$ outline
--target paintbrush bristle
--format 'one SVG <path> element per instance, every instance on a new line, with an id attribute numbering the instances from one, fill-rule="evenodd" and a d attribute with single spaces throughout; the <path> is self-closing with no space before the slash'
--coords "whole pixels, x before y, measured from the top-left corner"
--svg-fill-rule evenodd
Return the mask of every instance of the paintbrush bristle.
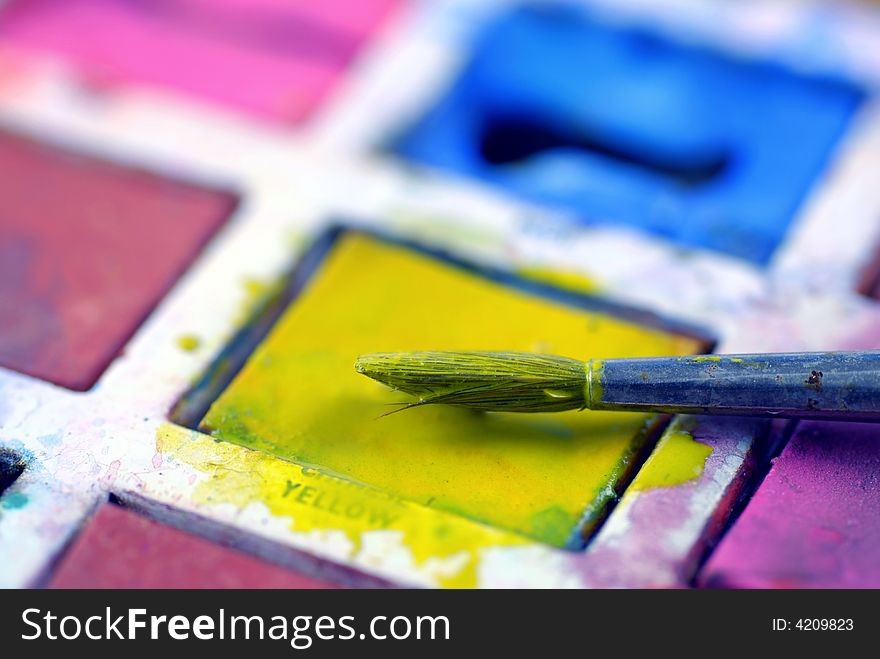
<path id="1" fill-rule="evenodd" d="M 373 353 L 359 357 L 354 367 L 357 371 L 394 389 L 419 397 L 418 401 L 407 405 L 402 409 L 429 404 L 452 404 L 483 411 L 529 412 L 555 412 L 584 408 L 587 375 L 584 362 L 559 356 L 512 352 L 455 352 L 427 351 L 403 353 Z"/>

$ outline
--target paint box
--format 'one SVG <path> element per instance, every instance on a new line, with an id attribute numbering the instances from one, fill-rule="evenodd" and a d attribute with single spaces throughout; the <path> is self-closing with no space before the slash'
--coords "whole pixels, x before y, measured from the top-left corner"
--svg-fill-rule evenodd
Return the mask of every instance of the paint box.
<path id="1" fill-rule="evenodd" d="M 399 0 L 360 0 L 355 4 L 341 0 L 317 3 L 302 0 L 147 0 L 132 2 L 125 0 L 82 0 L 76 1 L 17 0 L 6 3 L 0 16 L 0 40 L 26 50 L 51 53 L 70 61 L 98 86 L 152 87 L 163 88 L 259 118 L 294 123 L 306 118 L 330 94 L 373 32 L 382 24 L 399 4 Z"/>
<path id="2" fill-rule="evenodd" d="M 528 200 L 564 209 L 589 222 L 623 223 L 682 245 L 719 251 L 761 265 L 769 261 L 863 98 L 862 92 L 850 83 L 796 73 L 776 64 L 739 58 L 710 48 L 678 42 L 646 29 L 620 27 L 592 19 L 579 9 L 561 6 L 527 6 L 502 15 L 477 39 L 472 55 L 449 88 L 424 115 L 392 142 L 392 150 L 403 158 L 476 178 Z"/>
<path id="3" fill-rule="evenodd" d="M 404 398 L 355 373 L 352 365 L 359 354 L 375 350 L 496 349 L 546 352 L 583 358 L 692 353 L 705 347 L 704 339 L 659 325 L 657 319 L 616 308 L 613 304 L 522 282 L 508 276 L 484 274 L 459 262 L 363 233 L 342 230 L 320 241 L 296 272 L 277 321 L 268 328 L 264 317 L 254 325 L 267 336 L 255 347 L 243 345 L 256 338 L 253 328 L 239 346 L 248 361 L 234 373 L 236 358 L 227 352 L 218 361 L 227 371 L 214 371 L 178 409 L 178 417 L 196 423 L 208 397 L 213 399 L 198 427 L 216 438 L 255 448 L 371 486 L 398 497 L 457 514 L 560 547 L 580 547 L 630 475 L 629 466 L 650 442 L 656 418 L 635 414 L 568 413 L 548 415 L 478 414 L 466 410 L 431 406 L 382 417 Z M 217 395 L 218 383 L 229 380 Z"/>
<path id="4" fill-rule="evenodd" d="M 132 511 L 113 504 L 104 504 L 94 515 L 66 553 L 52 575 L 47 587 L 70 589 L 82 588 L 95 589 L 127 588 L 142 589 L 176 588 L 212 588 L 216 589 L 265 588 L 301 589 L 332 588 L 330 583 L 300 574 L 152 520 Z"/>
<path id="5" fill-rule="evenodd" d="M 871 46 L 878 29 L 857 7 L 835 10 L 806 3 L 782 12 L 756 3 L 596 0 L 602 19 L 578 15 L 564 28 L 600 56 L 613 76 L 566 75 L 531 35 L 554 31 L 554 47 L 571 48 L 564 33 L 509 17 L 542 15 L 532 8 L 510 13 L 508 3 L 424 2 L 377 33 L 366 16 L 378 3 L 356 3 L 330 19 L 337 31 L 367 35 L 358 48 L 312 76 L 279 61 L 274 37 L 259 40 L 259 58 L 248 37 L 275 6 L 322 24 L 337 3 L 82 0 L 77 21 L 61 21 L 73 5 L 58 0 L 4 2 L 0 11 L 0 121 L 49 141 L 46 145 L 5 132 L 7 190 L 0 196 L 0 322 L 9 323 L 11 308 L 32 319 L 34 331 L 0 325 L 0 345 L 33 340 L 29 353 L 13 347 L 0 371 L 0 444 L 14 452 L 0 501 L 0 586 L 136 584 L 135 564 L 153 584 L 196 585 L 187 572 L 157 569 L 160 561 L 190 566 L 192 553 L 214 556 L 225 565 L 249 565 L 261 582 L 240 581 L 240 569 L 203 578 L 198 585 L 297 584 L 293 575 L 357 587 L 681 587 L 696 584 L 777 584 L 789 550 L 806 584 L 828 581 L 798 550 L 764 529 L 752 535 L 768 546 L 743 564 L 732 561 L 724 541 L 732 515 L 762 475 L 785 434 L 779 424 L 748 419 L 674 418 L 656 441 L 644 418 L 585 413 L 550 418 L 464 416 L 459 409 L 426 408 L 377 418 L 406 398 L 357 375 L 352 368 L 357 352 L 462 346 L 566 352 L 574 357 L 706 350 L 703 334 L 659 319 L 672 317 L 709 329 L 717 352 L 804 350 L 871 346 L 880 304 L 855 294 L 856 280 L 876 252 L 880 190 L 870 175 L 880 167 L 880 106 L 837 77 L 864 79 L 866 89 L 880 86 L 880 51 Z M 469 108 L 490 108 L 464 81 L 477 79 L 490 96 L 552 119 L 577 99 L 578 85 L 606 103 L 591 115 L 617 150 L 586 142 L 596 152 L 582 162 L 569 151 L 523 164 L 475 174 L 464 164 L 428 176 L 411 163 L 428 157 L 361 160 L 355 152 L 388 136 L 407 146 L 429 98 L 464 100 Z M 749 129 L 775 131 L 762 144 L 776 144 L 779 165 L 759 182 L 698 183 L 731 114 L 749 118 L 737 88 L 774 103 L 800 129 L 784 144 L 772 111 Z M 840 531 L 842 516 L 817 509 L 830 530 L 803 535 L 801 509 L 792 506 L 792 533 L 826 553 L 826 564 L 855 565 L 876 524 L 855 502 L 848 481 L 819 488 L 864 529 Z M 427 153 L 477 142 L 477 126 L 423 147 Z M 637 77 L 654 96 L 639 103 L 612 102 Z M 718 580 L 694 582 L 706 557 L 720 541 Z M 336 217 L 355 216 L 362 232 L 333 232 L 307 248 Z M 756 137 L 744 129 L 723 144 L 746 157 Z M 581 198 L 570 191 L 594 182 L 618 196 Z M 859 470 L 837 458 L 809 461 L 853 476 Z M 51 219 L 72 217 L 70 238 L 58 238 Z M 543 70 L 548 86 L 537 97 L 529 65 Z M 575 199 L 539 195 L 550 180 Z M 49 244 L 36 266 L 23 246 Z M 308 118 L 307 131 L 268 131 Z M 255 290 L 278 292 L 255 312 Z M 279 20 L 272 33 L 288 35 L 294 21 Z M 725 162 L 717 178 L 749 168 Z M 700 87 L 695 110 L 686 104 L 688 88 Z M 579 67 L 598 71 L 599 57 L 582 58 Z M 189 181 L 223 181 L 234 193 Z M 632 46 L 631 70 L 615 57 Z M 495 56 L 515 42 L 523 56 Z M 282 84 L 268 85 L 258 72 L 276 73 Z M 70 24 L 91 38 L 73 42 Z M 120 163 L 149 163 L 151 174 Z"/>
<path id="6" fill-rule="evenodd" d="M 74 152 L 6 131 L 0 131 L 0 360 L 1 366 L 81 392 L 91 388 L 124 344 L 211 237 L 234 211 L 238 199 L 229 192 L 199 186 Z"/>

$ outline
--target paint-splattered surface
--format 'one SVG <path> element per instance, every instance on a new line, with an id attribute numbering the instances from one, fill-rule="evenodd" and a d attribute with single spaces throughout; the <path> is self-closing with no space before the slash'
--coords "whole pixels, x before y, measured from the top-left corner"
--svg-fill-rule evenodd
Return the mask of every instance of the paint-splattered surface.
<path id="1" fill-rule="evenodd" d="M 678 417 L 658 444 L 619 503 L 614 514 L 587 549 L 583 567 L 591 585 L 601 587 L 680 587 L 687 584 L 724 524 L 727 516 L 747 486 L 746 476 L 767 454 L 770 423 L 766 421 L 718 417 Z"/>
<path id="2" fill-rule="evenodd" d="M 0 495 L 0 586 L 45 585 L 88 519 L 111 497 L 165 525 L 184 527 L 204 541 L 222 540 L 249 555 L 342 584 L 489 587 L 679 586 L 692 584 L 698 567 L 719 541 L 732 514 L 786 434 L 779 424 L 704 418 L 676 420 L 584 551 L 570 551 L 515 533 L 427 503 L 426 497 L 403 498 L 384 479 L 372 484 L 169 424 L 170 411 L 218 359 L 254 309 L 283 282 L 313 238 L 340 219 L 449 252 L 459 259 L 522 274 L 705 328 L 723 352 L 877 347 L 880 308 L 875 299 L 856 293 L 880 243 L 880 194 L 875 173 L 880 167 L 880 107 L 872 96 L 859 107 L 844 138 L 835 145 L 765 266 L 681 246 L 608 220 L 582 226 L 543 207 L 522 205 L 479 184 L 406 165 L 381 153 L 441 96 L 462 68 L 477 30 L 511 4 L 506 0 L 428 0 L 416 3 L 358 3 L 358 11 L 335 12 L 333 24 L 360 44 L 352 60 L 318 71 L 282 70 L 285 83 L 275 87 L 245 65 L 229 72 L 246 47 L 211 58 L 216 77 L 166 63 L 205 44 L 186 29 L 174 48 L 139 50 L 98 63 L 78 45 L 58 42 L 70 28 L 53 19 L 70 11 L 68 3 L 50 1 L 3 3 L 22 13 L 0 15 L 0 119 L 10 137 L 29 134 L 48 144 L 63 144 L 73 163 L 90 153 L 171 183 L 149 187 L 149 200 L 122 195 L 123 216 L 141 221 L 128 237 L 144 245 L 120 265 L 138 264 L 145 272 L 179 263 L 159 304 L 133 330 L 92 389 L 78 393 L 0 366 L 0 445 L 20 457 L 25 467 Z M 850 7 L 844 12 L 811 3 L 706 3 L 699 0 L 593 0 L 597 21 L 607 11 L 616 24 L 636 23 L 738 57 L 755 57 L 802 71 L 850 78 L 869 90 L 880 86 L 880 18 L 869 10 Z M 237 191 L 241 206 L 197 258 L 175 261 L 184 239 L 145 261 L 147 226 L 164 225 L 162 204 L 182 203 L 174 191 L 187 180 L 200 189 Z M 841 538 L 807 534 L 845 576 L 872 556 L 853 532 Z M 846 519 L 866 520 L 864 492 L 827 480 L 835 506 L 821 510 L 830 529 L 846 528 Z M 161 20 L 152 32 L 104 29 L 92 43 L 100 54 L 148 37 L 151 44 L 168 40 Z M 0 322 L 9 322 L 10 310 L 40 298 L 3 280 L 16 302 L 0 306 Z M 495 485 L 499 515 L 509 515 L 502 502 L 528 496 L 505 482 Z M 1 268 L 21 267 L 21 251 L 0 240 Z M 224 12 L 263 11 L 279 2 L 221 3 Z M 555 463 L 567 496 L 588 489 Z M 801 579 L 819 581 L 827 564 L 804 561 Z M 337 3 L 304 3 L 296 7 L 323 16 Z M 328 451 L 320 458 L 348 471 L 344 453 Z M 35 206 L 56 213 L 46 199 L 46 180 L 33 198 Z M 123 3 L 95 0 L 79 4 L 122 12 Z M 82 181 L 64 192 L 69 201 L 93 184 Z M 77 306 L 77 323 L 92 318 L 93 305 Z M 75 269 L 102 270 L 106 261 L 84 262 Z M 367 386 L 351 369 L 352 355 L 344 365 L 356 386 Z M 5 198 L 28 201 L 13 185 Z M 205 2 L 174 3 L 198 12 Z M 392 7 L 377 31 L 380 7 Z M 57 216 L 72 211 L 59 201 Z M 659 202 L 658 214 L 675 211 Z M 185 232 L 182 220 L 169 233 Z M 86 232 L 67 241 L 78 246 Z M 11 177 L 23 172 L 13 161 Z M 412 452 L 423 462 L 434 456 Z"/>
<path id="3" fill-rule="evenodd" d="M 507 547 L 530 546 L 523 537 L 464 521 L 457 517 L 403 500 L 379 489 L 360 484 L 322 469 L 279 459 L 262 452 L 245 449 L 230 443 L 213 441 L 209 437 L 168 424 L 160 430 L 155 448 L 172 466 L 176 464 L 193 475 L 187 498 L 195 510 L 216 515 L 222 510 L 231 510 L 236 517 L 249 514 L 260 517 L 268 513 L 282 527 L 286 541 L 360 568 L 366 568 L 405 583 L 451 587 L 473 587 L 478 584 L 477 574 L 485 552 Z M 162 487 L 161 479 L 151 478 L 147 488 Z"/>

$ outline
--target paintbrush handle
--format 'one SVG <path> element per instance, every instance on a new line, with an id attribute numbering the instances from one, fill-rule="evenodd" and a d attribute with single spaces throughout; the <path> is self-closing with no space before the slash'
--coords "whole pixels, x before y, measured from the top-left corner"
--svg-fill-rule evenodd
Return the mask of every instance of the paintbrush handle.
<path id="1" fill-rule="evenodd" d="M 587 405 L 590 409 L 623 410 L 677 413 L 762 416 L 857 421 L 880 421 L 880 351 L 799 353 L 760 355 L 733 355 L 594 360 L 588 364 Z"/>

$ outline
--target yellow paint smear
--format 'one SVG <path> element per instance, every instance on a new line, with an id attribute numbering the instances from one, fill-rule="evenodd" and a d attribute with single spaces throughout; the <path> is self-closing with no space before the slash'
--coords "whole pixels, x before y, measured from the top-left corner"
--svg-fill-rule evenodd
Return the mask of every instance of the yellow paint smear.
<path id="1" fill-rule="evenodd" d="M 243 298 L 234 325 L 239 326 L 243 325 L 251 319 L 256 311 L 262 307 L 280 292 L 285 282 L 281 279 L 266 281 L 250 277 L 242 279 Z"/>
<path id="2" fill-rule="evenodd" d="M 200 347 L 201 341 L 198 336 L 190 335 L 182 335 L 178 337 L 176 342 L 178 347 L 185 352 L 194 352 Z"/>
<path id="3" fill-rule="evenodd" d="M 677 361 L 690 361 L 694 363 L 707 363 L 705 362 L 716 363 L 721 362 L 722 360 L 731 362 L 732 363 L 742 363 L 745 361 L 741 358 L 731 357 L 726 357 L 719 355 L 701 355 L 699 356 L 686 358 L 684 357 Z"/>
<path id="4" fill-rule="evenodd" d="M 632 483 L 631 490 L 646 490 L 663 487 L 671 487 L 697 479 L 702 475 L 707 458 L 713 453 L 713 448 L 694 439 L 690 432 L 678 426 L 673 426 L 665 433 Z"/>
<path id="5" fill-rule="evenodd" d="M 459 517 L 406 502 L 370 488 L 337 478 L 321 471 L 228 443 L 216 441 L 200 433 L 166 423 L 158 430 L 157 451 L 166 455 L 166 460 L 182 462 L 203 473 L 207 477 L 198 483 L 192 496 L 193 502 L 199 505 L 231 504 L 240 510 L 254 503 L 264 504 L 273 515 L 290 518 L 290 529 L 298 533 L 342 531 L 353 543 L 349 559 L 355 563 L 366 533 L 382 531 L 400 534 L 400 544 L 408 550 L 417 569 L 443 587 L 476 587 L 480 557 L 486 548 L 528 544 L 524 538 L 470 522 Z"/>
<path id="6" fill-rule="evenodd" d="M 533 266 L 521 268 L 517 271 L 519 275 L 537 281 L 553 285 L 560 288 L 582 293 L 593 293 L 599 290 L 599 287 L 595 281 L 580 273 L 571 271 L 548 268 L 544 267 Z"/>
<path id="7" fill-rule="evenodd" d="M 290 306 L 235 379 L 211 407 L 202 426 L 216 437 L 324 468 L 397 496 L 527 535 L 563 547 L 585 518 L 587 530 L 601 515 L 618 480 L 627 472 L 632 456 L 645 442 L 645 414 L 580 412 L 544 415 L 484 414 L 443 406 L 428 406 L 381 418 L 391 404 L 410 399 L 356 373 L 352 367 L 358 354 L 379 351 L 439 350 L 501 350 L 540 351 L 583 359 L 692 353 L 700 347 L 695 340 L 640 326 L 604 314 L 571 307 L 526 294 L 409 249 L 353 233 L 341 237 L 298 299 Z"/>

